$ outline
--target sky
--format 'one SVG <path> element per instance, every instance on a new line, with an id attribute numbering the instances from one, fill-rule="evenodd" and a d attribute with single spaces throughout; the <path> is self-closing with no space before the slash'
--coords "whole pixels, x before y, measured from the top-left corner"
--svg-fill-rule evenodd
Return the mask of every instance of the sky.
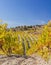
<path id="1" fill-rule="evenodd" d="M 31 25 L 44 24 L 48 22 L 48 20 L 51 20 L 51 0 L 0 0 L 0 19 L 2 19 L 5 24 L 5 22 L 8 23 L 8 27 L 13 27 L 23 25 Z"/>

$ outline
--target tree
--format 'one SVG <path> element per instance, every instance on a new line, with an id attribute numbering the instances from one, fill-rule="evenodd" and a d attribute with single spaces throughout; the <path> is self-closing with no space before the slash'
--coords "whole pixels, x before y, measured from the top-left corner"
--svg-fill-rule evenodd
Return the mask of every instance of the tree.
<path id="1" fill-rule="evenodd" d="M 47 25 L 50 27 L 51 27 L 51 20 L 49 20 Z"/>

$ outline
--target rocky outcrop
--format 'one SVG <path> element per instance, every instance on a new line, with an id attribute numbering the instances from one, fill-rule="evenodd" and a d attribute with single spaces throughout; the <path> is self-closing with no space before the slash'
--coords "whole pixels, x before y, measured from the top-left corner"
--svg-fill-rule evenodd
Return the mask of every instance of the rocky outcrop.
<path id="1" fill-rule="evenodd" d="M 26 58 L 22 57 L 14 57 L 16 56 L 8 57 L 4 56 L 6 57 L 0 57 L 0 65 L 51 65 L 51 60 L 50 58 L 48 62 L 45 61 L 45 60 L 38 56 L 34 55 L 31 56 Z"/>

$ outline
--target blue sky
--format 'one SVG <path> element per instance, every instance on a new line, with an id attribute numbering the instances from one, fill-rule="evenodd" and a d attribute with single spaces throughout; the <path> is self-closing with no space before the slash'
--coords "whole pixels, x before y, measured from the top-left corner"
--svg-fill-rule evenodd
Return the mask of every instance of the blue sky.
<path id="1" fill-rule="evenodd" d="M 9 28 L 10 27 L 13 27 L 21 25 L 30 25 L 43 24 L 48 22 L 48 20 L 51 20 L 51 0 L 0 0 L 0 20 L 1 18 L 4 22 L 8 23 Z"/>

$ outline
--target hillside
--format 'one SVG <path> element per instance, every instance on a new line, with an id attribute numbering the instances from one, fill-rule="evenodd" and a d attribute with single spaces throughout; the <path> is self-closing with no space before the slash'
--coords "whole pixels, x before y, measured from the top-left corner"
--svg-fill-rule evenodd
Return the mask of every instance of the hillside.
<path id="1" fill-rule="evenodd" d="M 49 62 L 46 64 L 50 65 L 49 63 L 51 63 L 50 60 L 51 62 L 51 22 L 50 20 L 47 24 L 43 25 L 29 26 L 20 26 L 13 28 L 7 28 L 7 24 L 0 24 L 0 57 L 3 56 L 3 55 L 7 57 L 3 59 L 1 58 L 0 58 L 0 62 L 2 65 L 12 65 L 8 63 L 15 61 L 13 62 L 17 63 L 15 62 L 19 62 L 19 58 L 21 61 L 21 63 L 24 63 L 19 65 L 24 65 L 30 62 L 30 64 L 27 65 L 29 65 L 34 65 L 34 64 L 33 60 L 34 61 L 37 62 L 35 60 L 31 58 L 28 58 L 26 60 L 26 57 L 30 57 L 28 56 L 35 58 L 35 55 L 34 57 L 33 55 L 35 54 L 36 56 L 37 57 L 39 58 L 35 59 L 39 62 L 38 60 L 40 57 L 40 61 L 44 61 L 41 63 L 46 62 L 44 63 Z M 16 54 L 17 55 L 21 56 L 21 57 L 15 57 Z M 15 58 L 15 60 L 12 60 L 13 57 Z M 23 56 L 23 60 L 22 62 L 22 55 Z M 7 59 L 8 59 L 8 61 L 4 61 Z M 12 53 L 14 55 L 14 57 L 13 55 L 12 57 Z M 2 64 L 2 60 L 4 63 Z M 31 64 L 31 62 L 32 61 L 33 64 Z M 35 65 L 38 65 L 36 63 Z M 45 65 L 45 64 L 41 64 L 44 65 Z M 20 64 L 16 64 L 18 65 Z M 39 65 L 41 65 L 40 63 Z M 6 63 L 8 64 L 5 64 Z"/>

